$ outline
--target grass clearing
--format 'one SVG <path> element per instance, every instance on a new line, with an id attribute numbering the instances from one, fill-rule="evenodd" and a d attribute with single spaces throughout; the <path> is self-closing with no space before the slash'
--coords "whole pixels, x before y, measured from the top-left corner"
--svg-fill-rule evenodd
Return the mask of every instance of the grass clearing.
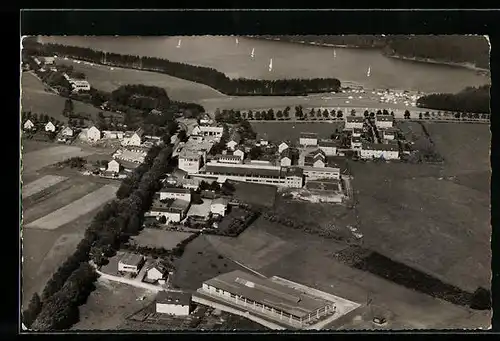
<path id="1" fill-rule="evenodd" d="M 234 198 L 243 202 L 253 205 L 271 207 L 274 205 L 277 189 L 275 186 L 262 184 L 256 184 L 244 182 L 231 181 L 235 188 L 233 195 Z"/>
<path id="2" fill-rule="evenodd" d="M 47 148 L 54 147 L 55 144 L 51 142 L 47 142 L 32 140 L 27 139 L 23 138 L 21 143 L 22 147 L 22 154 L 23 156 L 28 153 Z"/>
<path id="3" fill-rule="evenodd" d="M 73 146 L 60 146 L 55 145 L 55 146 L 26 153 L 21 157 L 23 157 L 22 161 L 23 173 L 26 172 L 27 174 L 34 172 L 43 168 L 50 165 L 63 161 L 69 158 L 76 157 L 83 157 L 92 154 L 88 151 L 85 151 L 81 148 Z"/>
<path id="4" fill-rule="evenodd" d="M 320 138 L 329 138 L 334 133 L 336 129 L 342 130 L 344 125 L 343 123 L 315 122 L 277 122 L 273 123 L 265 122 L 250 123 L 257 134 L 257 138 L 264 138 L 274 142 L 286 140 L 296 141 L 298 142 L 301 132 L 306 132 L 317 133 Z"/>
<path id="5" fill-rule="evenodd" d="M 171 250 L 178 244 L 193 234 L 191 233 L 174 231 L 162 230 L 160 229 L 144 228 L 138 236 L 133 237 L 130 244 L 136 244 L 142 247 L 148 246 L 146 247 L 164 248 L 167 250 Z"/>
<path id="6" fill-rule="evenodd" d="M 29 197 L 58 183 L 68 178 L 59 176 L 58 176 L 46 175 L 41 178 L 29 183 L 22 188 L 22 199 Z"/>
<path id="7" fill-rule="evenodd" d="M 37 220 L 26 225 L 27 228 L 32 227 L 47 229 L 55 229 L 65 224 L 70 222 L 80 216 L 93 210 L 114 198 L 118 187 L 110 185 L 105 185 L 99 189 L 86 195 L 78 200 L 71 203 Z"/>

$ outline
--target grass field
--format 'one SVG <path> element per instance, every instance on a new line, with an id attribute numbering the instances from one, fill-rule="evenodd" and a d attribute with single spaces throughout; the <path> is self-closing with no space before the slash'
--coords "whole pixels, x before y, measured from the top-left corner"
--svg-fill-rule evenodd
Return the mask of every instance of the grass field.
<path id="1" fill-rule="evenodd" d="M 337 129 L 341 130 L 343 126 L 343 123 L 313 122 L 302 123 L 286 122 L 269 123 L 263 122 L 256 123 L 250 123 L 257 134 L 257 138 L 269 139 L 271 141 L 278 141 L 289 140 L 293 142 L 298 142 L 299 138 L 301 132 L 310 132 L 317 133 L 320 138 L 329 138 L 335 131 Z"/>
<path id="2" fill-rule="evenodd" d="M 277 190 L 275 186 L 260 184 L 256 184 L 241 182 L 231 181 L 235 188 L 233 195 L 234 198 L 246 203 L 260 206 L 271 207 L 274 205 Z"/>
<path id="3" fill-rule="evenodd" d="M 172 283 L 179 288 L 187 290 L 196 290 L 201 287 L 203 281 L 210 279 L 222 273 L 229 272 L 235 270 L 245 270 L 232 261 L 220 255 L 217 249 L 216 250 L 203 234 L 188 244 L 182 257 L 175 261 L 175 271 Z"/>
<path id="4" fill-rule="evenodd" d="M 23 186 L 22 191 L 22 199 L 29 197 L 42 191 L 66 179 L 67 177 L 46 175 L 39 179 L 29 183 L 25 186 Z"/>
<path id="5" fill-rule="evenodd" d="M 33 227 L 45 229 L 55 229 L 70 222 L 78 217 L 94 210 L 114 198 L 117 190 L 118 186 L 106 185 L 53 212 L 26 225 L 27 228 Z"/>
<path id="6" fill-rule="evenodd" d="M 23 153 L 22 157 L 23 169 L 23 173 L 29 173 L 37 171 L 45 167 L 58 162 L 63 161 L 69 158 L 78 156 L 82 157 L 91 154 L 91 152 L 82 150 L 81 148 L 73 146 L 54 145 L 54 146 L 47 148 L 37 150 L 30 152 Z"/>
<path id="7" fill-rule="evenodd" d="M 21 88 L 22 92 L 21 97 L 21 107 L 22 111 L 30 111 L 34 113 L 47 115 L 63 122 L 67 122 L 67 118 L 62 115 L 66 98 L 60 96 L 54 93 L 45 90 L 44 84 L 34 75 L 28 72 L 23 72 L 21 79 Z M 92 105 L 77 101 L 73 101 L 75 113 L 88 113 L 95 120 L 98 114 L 101 110 L 92 106 Z M 113 113 L 102 111 L 106 115 L 114 115 Z"/>
<path id="8" fill-rule="evenodd" d="M 45 142 L 32 140 L 22 139 L 22 153 L 23 157 L 26 153 L 28 153 L 48 148 L 54 147 L 54 143 L 49 142 Z"/>
<path id="9" fill-rule="evenodd" d="M 165 248 L 166 250 L 170 250 L 174 248 L 179 243 L 187 238 L 192 235 L 192 233 L 173 231 L 169 231 L 157 229 L 147 228 L 143 230 L 139 235 L 132 238 L 131 243 L 136 244 L 140 246 L 145 246 L 159 248 Z"/>

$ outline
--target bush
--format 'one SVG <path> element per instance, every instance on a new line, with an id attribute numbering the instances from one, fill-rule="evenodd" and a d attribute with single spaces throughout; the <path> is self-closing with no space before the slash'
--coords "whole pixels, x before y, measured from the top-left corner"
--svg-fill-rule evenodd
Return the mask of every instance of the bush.
<path id="1" fill-rule="evenodd" d="M 35 292 L 32 297 L 26 310 L 23 311 L 22 316 L 22 320 L 24 324 L 27 328 L 30 328 L 32 324 L 33 323 L 40 312 L 42 308 L 42 303 L 38 293 Z"/>

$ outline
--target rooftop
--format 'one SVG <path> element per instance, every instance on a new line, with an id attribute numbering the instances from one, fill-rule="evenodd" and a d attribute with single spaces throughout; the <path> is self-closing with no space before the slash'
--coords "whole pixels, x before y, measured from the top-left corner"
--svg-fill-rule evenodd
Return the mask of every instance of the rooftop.
<path id="1" fill-rule="evenodd" d="M 224 198 L 217 198 L 212 201 L 211 205 L 220 204 L 227 206 L 229 201 L 228 199 Z"/>
<path id="2" fill-rule="evenodd" d="M 318 137 L 317 133 L 301 132 L 300 134 L 300 138 L 306 138 L 317 139 Z"/>
<path id="3" fill-rule="evenodd" d="M 165 304 L 188 305 L 190 304 L 191 300 L 191 294 L 182 292 L 174 292 L 170 291 L 168 292 L 164 291 L 160 291 L 157 296 L 156 298 L 156 302 L 158 303 Z"/>
<path id="4" fill-rule="evenodd" d="M 349 122 L 355 122 L 359 123 L 364 122 L 364 117 L 362 116 L 346 116 L 346 121 Z"/>
<path id="5" fill-rule="evenodd" d="M 318 298 L 315 298 L 299 291 L 272 281 L 266 278 L 258 277 L 242 271 L 238 270 L 232 272 L 226 273 L 205 281 L 206 284 L 243 297 L 253 301 L 258 302 L 300 318 L 306 317 L 308 314 L 313 313 L 329 304 L 329 303 Z"/>
<path id="6" fill-rule="evenodd" d="M 160 192 L 165 193 L 183 193 L 187 194 L 191 192 L 190 191 L 189 189 L 173 187 L 164 186 L 160 191 Z"/>
<path id="7" fill-rule="evenodd" d="M 308 166 L 307 166 L 300 167 L 304 170 L 302 171 L 312 171 L 325 172 L 329 172 L 338 173 L 340 170 L 340 168 L 336 167 L 316 167 Z"/>
<path id="8" fill-rule="evenodd" d="M 373 144 L 367 143 L 368 144 L 364 144 L 362 147 L 363 150 L 377 150 L 394 151 L 398 151 L 399 149 L 399 147 L 394 144 Z"/>
<path id="9" fill-rule="evenodd" d="M 200 172 L 206 172 L 217 173 L 225 175 L 233 174 L 237 176 L 254 176 L 258 175 L 267 177 L 272 176 L 279 177 L 281 174 L 279 167 L 273 167 L 272 169 L 268 167 L 265 168 L 261 167 L 237 167 L 235 164 L 230 167 L 221 165 L 207 164 Z"/>
<path id="10" fill-rule="evenodd" d="M 133 266 L 139 266 L 141 262 L 142 262 L 144 258 L 142 255 L 131 253 L 125 253 L 121 258 L 119 262 L 123 264 L 125 264 Z"/>
<path id="11" fill-rule="evenodd" d="M 321 147 L 337 147 L 339 145 L 339 141 L 337 140 L 328 139 L 318 140 L 318 145 Z"/>
<path id="12" fill-rule="evenodd" d="M 190 202 L 185 200 L 177 199 L 171 199 L 169 200 L 163 200 L 165 201 L 156 200 L 153 202 L 151 210 L 154 211 L 166 212 L 179 211 L 179 210 L 184 211 L 189 207 Z"/>
<path id="13" fill-rule="evenodd" d="M 393 121 L 393 119 L 394 119 L 392 115 L 377 115 L 376 118 L 377 121 Z"/>

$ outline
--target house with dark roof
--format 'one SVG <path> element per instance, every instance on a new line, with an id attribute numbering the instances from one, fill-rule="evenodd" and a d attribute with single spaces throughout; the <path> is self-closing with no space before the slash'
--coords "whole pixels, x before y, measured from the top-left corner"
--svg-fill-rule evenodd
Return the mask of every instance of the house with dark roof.
<path id="1" fill-rule="evenodd" d="M 280 165 L 283 166 L 291 166 L 297 164 L 298 159 L 299 155 L 297 150 L 291 148 L 287 148 L 280 153 Z"/>
<path id="2" fill-rule="evenodd" d="M 145 260 L 144 256 L 138 254 L 130 253 L 124 253 L 118 263 L 118 271 L 121 272 L 127 272 L 131 273 L 138 274 L 140 270 L 144 264 Z"/>
<path id="3" fill-rule="evenodd" d="M 171 187 L 167 186 L 165 186 L 158 192 L 160 196 L 160 200 L 173 199 L 177 199 L 184 200 L 190 202 L 191 200 L 191 193 L 190 189 L 184 188 Z"/>
<path id="4" fill-rule="evenodd" d="M 375 120 L 375 124 L 377 128 L 386 128 L 393 127 L 393 125 L 394 117 L 391 115 L 385 115 L 381 114 L 383 115 L 376 115 Z"/>
<path id="5" fill-rule="evenodd" d="M 304 157 L 304 166 L 319 168 L 324 167 L 325 165 L 326 159 L 326 155 L 324 151 L 320 149 L 311 152 Z"/>
<path id="6" fill-rule="evenodd" d="M 318 141 L 318 147 L 324 152 L 326 156 L 335 156 L 337 153 L 337 149 L 339 146 L 339 141 L 337 140 L 327 139 L 323 139 Z"/>
<path id="7" fill-rule="evenodd" d="M 390 160 L 399 159 L 399 146 L 391 143 L 387 144 L 380 144 L 366 143 L 362 145 L 360 156 L 363 159 L 379 159 Z"/>
<path id="8" fill-rule="evenodd" d="M 164 314 L 180 316 L 188 316 L 191 312 L 191 294 L 183 292 L 160 291 L 156 298 L 156 312 Z"/>
<path id="9" fill-rule="evenodd" d="M 318 136 L 316 133 L 302 132 L 300 134 L 299 140 L 299 144 L 302 146 L 316 146 L 318 143 Z"/>
<path id="10" fill-rule="evenodd" d="M 365 120 L 363 116 L 346 116 L 345 119 L 345 129 L 347 129 L 351 130 L 355 128 L 363 128 L 364 122 Z"/>
<path id="11" fill-rule="evenodd" d="M 234 150 L 237 145 L 241 142 L 241 137 L 238 131 L 235 128 L 231 134 L 229 139 L 226 145 L 229 149 Z"/>

